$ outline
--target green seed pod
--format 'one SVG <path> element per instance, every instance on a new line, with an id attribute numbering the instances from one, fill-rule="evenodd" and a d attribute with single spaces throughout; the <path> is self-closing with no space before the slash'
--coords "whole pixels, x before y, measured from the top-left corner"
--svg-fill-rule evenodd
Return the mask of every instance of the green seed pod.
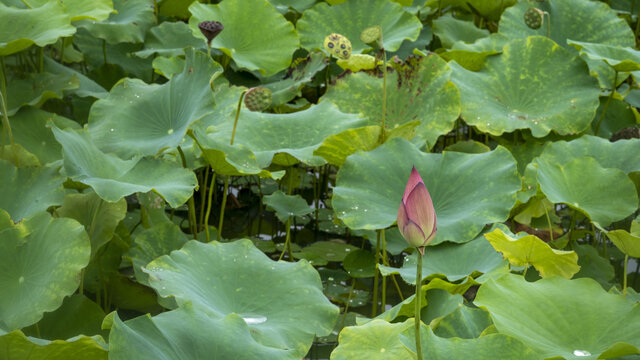
<path id="1" fill-rule="evenodd" d="M 327 36 L 324 41 L 324 48 L 332 55 L 338 58 L 344 59 L 348 59 L 350 57 L 352 48 L 351 43 L 347 38 L 339 34 L 334 33 Z"/>
<path id="2" fill-rule="evenodd" d="M 532 29 L 539 29 L 542 25 L 544 20 L 543 19 L 544 14 L 541 10 L 534 7 L 531 7 L 525 11 L 524 16 L 524 21 L 527 26 Z"/>
<path id="3" fill-rule="evenodd" d="M 244 103 L 247 109 L 251 111 L 258 112 L 266 110 L 271 105 L 272 97 L 272 93 L 269 89 L 262 87 L 255 87 L 248 90 L 245 94 L 244 99 Z"/>
<path id="4" fill-rule="evenodd" d="M 362 31 L 360 38 L 366 44 L 372 47 L 377 49 L 382 47 L 382 29 L 379 25 L 375 25 L 366 29 Z"/>

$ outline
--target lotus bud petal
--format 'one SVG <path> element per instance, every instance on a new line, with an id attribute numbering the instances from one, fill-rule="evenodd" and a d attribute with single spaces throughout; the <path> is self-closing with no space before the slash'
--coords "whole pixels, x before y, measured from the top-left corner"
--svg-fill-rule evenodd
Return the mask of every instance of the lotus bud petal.
<path id="1" fill-rule="evenodd" d="M 413 167 L 402 198 L 397 217 L 397 223 L 400 232 L 410 245 L 415 246 L 422 254 L 425 247 L 434 239 L 437 228 L 437 218 L 431 197 L 425 185 L 416 168 Z"/>

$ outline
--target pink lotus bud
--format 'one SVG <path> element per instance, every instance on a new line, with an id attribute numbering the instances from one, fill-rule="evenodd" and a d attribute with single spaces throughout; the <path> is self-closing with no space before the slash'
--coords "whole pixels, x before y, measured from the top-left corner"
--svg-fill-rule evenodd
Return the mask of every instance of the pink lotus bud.
<path id="1" fill-rule="evenodd" d="M 434 238 L 437 230 L 437 220 L 435 211 L 431 197 L 424 183 L 417 170 L 414 166 L 409 177 L 397 215 L 397 224 L 400 232 L 410 245 L 415 246 L 424 255 L 424 247 L 430 243 Z"/>

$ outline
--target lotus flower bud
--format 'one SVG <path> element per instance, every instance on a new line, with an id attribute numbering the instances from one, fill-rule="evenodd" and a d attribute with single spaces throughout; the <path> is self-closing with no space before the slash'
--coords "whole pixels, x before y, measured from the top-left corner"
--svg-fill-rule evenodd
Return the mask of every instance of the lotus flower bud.
<path id="1" fill-rule="evenodd" d="M 203 35 L 207 38 L 207 42 L 210 44 L 213 39 L 225 28 L 220 22 L 216 21 L 203 21 L 198 24 L 198 26 Z"/>
<path id="2" fill-rule="evenodd" d="M 400 232 L 410 245 L 415 246 L 419 250 L 421 254 L 424 254 L 424 247 L 428 245 L 434 238 L 437 230 L 437 220 L 435 211 L 431 197 L 426 187 L 417 170 L 414 165 L 404 192 L 397 216 L 397 224 Z"/>
<path id="3" fill-rule="evenodd" d="M 343 59 L 347 59 L 350 57 L 352 48 L 349 39 L 339 34 L 334 33 L 327 36 L 324 41 L 324 49 L 332 55 L 338 58 Z"/>

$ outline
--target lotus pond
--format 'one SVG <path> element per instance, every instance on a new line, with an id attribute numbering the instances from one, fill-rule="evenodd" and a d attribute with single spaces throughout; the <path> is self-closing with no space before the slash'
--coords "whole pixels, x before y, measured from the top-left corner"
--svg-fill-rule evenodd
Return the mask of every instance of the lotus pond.
<path id="1" fill-rule="evenodd" d="M 233 0 L 213 1 L 157 0 L 0 0 L 0 332 L 0 360 L 113 359 L 346 359 L 640 359 L 640 138 L 640 52 L 636 50 L 640 25 L 639 0 Z M 437 217 L 437 230 L 425 248 L 409 246 L 407 224 L 420 225 L 419 234 L 433 234 L 411 213 L 412 200 L 404 191 L 408 181 L 430 193 L 428 213 Z M 413 166 L 423 179 L 416 183 Z"/>

